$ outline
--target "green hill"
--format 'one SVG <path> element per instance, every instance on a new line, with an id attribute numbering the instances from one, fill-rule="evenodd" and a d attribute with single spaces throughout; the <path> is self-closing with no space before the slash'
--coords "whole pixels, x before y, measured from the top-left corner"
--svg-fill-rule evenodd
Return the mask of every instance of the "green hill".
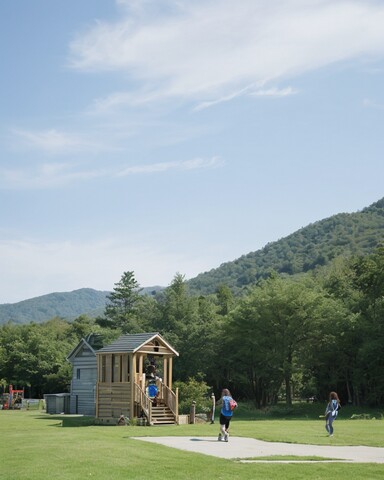
<path id="1" fill-rule="evenodd" d="M 220 284 L 227 284 L 235 293 L 265 277 L 273 270 L 283 274 L 292 275 L 306 272 L 327 264 L 340 255 L 364 254 L 369 253 L 384 239 L 384 198 L 361 211 L 349 214 L 341 213 L 309 225 L 282 239 L 268 244 L 260 250 L 246 254 L 236 260 L 225 263 L 188 281 L 191 294 L 213 294 Z M 0 304 L 0 325 L 10 321 L 16 323 L 43 322 L 56 316 L 71 320 L 84 313 L 93 317 L 103 314 L 106 302 L 106 297 L 110 292 L 83 288 L 72 292 L 52 293 L 13 304 Z M 157 286 L 144 288 L 141 293 L 152 295 L 163 289 Z"/>
<path id="2" fill-rule="evenodd" d="M 204 294 L 213 293 L 219 285 L 224 284 L 228 286 L 236 293 L 246 286 L 250 285 L 267 276 L 271 270 L 291 275 L 306 272 L 319 266 L 326 265 L 336 257 L 341 255 L 364 254 L 371 252 L 384 238 L 384 198 L 359 212 L 349 214 L 345 213 L 338 214 L 309 225 L 282 239 L 268 244 L 260 250 L 246 254 L 234 261 L 228 262 L 208 272 L 202 273 L 188 282 L 191 293 L 200 293 Z"/>
<path id="3" fill-rule="evenodd" d="M 21 324 L 28 323 L 32 321 L 37 323 L 46 321 L 54 317 L 59 317 L 71 320 L 82 314 L 87 314 L 91 316 L 95 316 L 103 313 L 106 301 L 106 296 L 110 293 L 105 291 L 99 291 L 88 288 L 84 288 L 70 292 L 53 293 L 37 297 L 12 304 L 4 304 L 0 305 L 0 325 L 10 321 Z"/>
<path id="4" fill-rule="evenodd" d="M 108 291 L 100 291 L 89 288 L 83 288 L 69 292 L 53 293 L 18 302 L 13 304 L 0 304 L 0 325 L 10 321 L 14 323 L 23 324 L 31 322 L 41 323 L 55 317 L 59 317 L 68 320 L 72 320 L 83 314 L 93 317 L 102 316 L 104 313 L 107 297 L 112 292 Z M 157 286 L 142 288 L 140 293 L 147 295 L 154 295 L 163 289 L 163 287 Z"/>

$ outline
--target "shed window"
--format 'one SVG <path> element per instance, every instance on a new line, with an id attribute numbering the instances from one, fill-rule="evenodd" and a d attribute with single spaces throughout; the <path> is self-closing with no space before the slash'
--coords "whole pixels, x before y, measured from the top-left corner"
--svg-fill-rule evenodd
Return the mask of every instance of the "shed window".
<path id="1" fill-rule="evenodd" d="M 81 369 L 77 368 L 76 374 L 76 378 L 79 380 L 81 377 Z"/>

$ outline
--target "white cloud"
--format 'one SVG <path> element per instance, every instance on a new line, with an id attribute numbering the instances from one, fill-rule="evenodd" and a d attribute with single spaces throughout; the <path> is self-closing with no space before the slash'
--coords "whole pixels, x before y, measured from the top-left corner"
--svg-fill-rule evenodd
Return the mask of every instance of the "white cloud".
<path id="1" fill-rule="evenodd" d="M 117 176 L 124 176 L 136 174 L 150 174 L 164 172 L 171 170 L 186 171 L 191 170 L 211 168 L 216 168 L 223 165 L 223 161 L 218 157 L 213 157 L 209 159 L 198 158 L 190 160 L 184 161 L 165 162 L 146 165 L 129 167 L 119 172 Z"/>
<path id="2" fill-rule="evenodd" d="M 87 181 L 98 178 L 115 178 L 141 174 L 155 174 L 165 172 L 172 170 L 184 172 L 200 169 L 215 168 L 222 166 L 224 162 L 218 157 L 210 158 L 197 158 L 189 160 L 166 162 L 160 162 L 151 164 L 102 168 L 86 168 L 81 165 L 73 163 L 45 163 L 35 166 L 20 168 L 0 168 L 0 189 L 42 189 L 63 187 L 77 181 Z"/>
<path id="3" fill-rule="evenodd" d="M 99 22 L 72 42 L 70 46 L 70 64 L 73 69 L 95 71 L 122 71 L 128 73 L 131 79 L 139 80 L 149 94 L 133 90 L 130 95 L 111 97 L 104 102 L 135 102 L 151 101 L 161 98 L 178 97 L 200 103 L 200 109 L 221 101 L 227 101 L 238 96 L 232 92 L 240 92 L 250 84 L 265 88 L 267 84 L 285 81 L 309 71 L 340 62 L 369 56 L 373 58 L 384 54 L 384 4 L 373 0 L 316 0 L 312 2 L 301 0 L 241 0 L 217 0 L 134 2 L 119 0 L 119 4 L 132 7 L 126 17 L 115 23 Z M 161 22 L 154 12 L 161 13 Z M 265 92 L 274 92 L 266 87 Z"/>
<path id="4" fill-rule="evenodd" d="M 365 98 L 363 101 L 363 105 L 365 108 L 369 108 L 379 110 L 384 110 L 384 104 L 370 99 L 369 98 Z"/>
<path id="5" fill-rule="evenodd" d="M 136 102 L 133 97 L 131 92 L 116 92 L 109 95 L 104 98 L 97 99 L 94 101 L 89 113 L 101 113 L 115 109 L 125 105 L 131 105 Z"/>
<path id="6" fill-rule="evenodd" d="M 233 92 L 223 97 L 218 98 L 214 100 L 206 101 L 202 102 L 195 107 L 194 107 L 193 111 L 200 111 L 211 107 L 218 104 L 230 101 L 238 97 L 245 96 L 268 97 L 272 97 L 279 98 L 294 95 L 298 93 L 298 90 L 291 87 L 287 87 L 282 89 L 274 88 L 264 89 L 260 89 L 254 90 L 255 86 L 256 85 L 252 84 L 238 91 Z"/>
<path id="7" fill-rule="evenodd" d="M 131 92 L 115 92 L 103 98 L 99 98 L 94 100 L 91 106 L 88 110 L 87 114 L 104 114 L 125 107 L 141 107 L 152 103 L 155 101 L 161 100 L 162 97 L 156 92 L 149 92 L 141 91 L 134 94 Z"/>
<path id="8" fill-rule="evenodd" d="M 279 88 L 260 89 L 255 91 L 250 94 L 251 96 L 262 97 L 277 97 L 277 98 L 295 95 L 298 93 L 298 90 L 294 88 L 290 87 L 285 87 L 287 88 L 277 89 Z"/>
<path id="9" fill-rule="evenodd" d="M 35 166 L 20 168 L 0 168 L 0 189 L 41 189 L 62 187 L 75 181 L 83 181 L 105 176 L 107 172 L 106 170 L 90 170 L 81 169 L 79 165 L 67 163 L 45 163 Z"/>
<path id="10" fill-rule="evenodd" d="M 242 90 L 232 92 L 227 95 L 217 98 L 218 99 L 204 101 L 197 105 L 193 110 L 196 111 L 205 110 L 203 109 L 209 108 L 215 105 L 233 100 L 235 98 L 243 96 L 249 94 L 249 91 L 254 88 L 254 84 L 246 86 L 247 87 L 240 89 Z"/>
<path id="11" fill-rule="evenodd" d="M 70 134 L 65 132 L 54 129 L 39 131 L 31 131 L 14 129 L 12 132 L 18 139 L 17 147 L 33 148 L 49 154 L 65 154 L 80 151 L 95 151 L 103 147 L 99 142 L 92 141 L 79 135 Z"/>

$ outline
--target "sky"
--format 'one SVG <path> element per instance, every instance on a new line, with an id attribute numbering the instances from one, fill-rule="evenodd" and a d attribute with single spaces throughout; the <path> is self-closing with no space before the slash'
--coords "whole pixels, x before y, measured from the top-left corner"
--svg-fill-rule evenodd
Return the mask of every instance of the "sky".
<path id="1" fill-rule="evenodd" d="M 361 210 L 384 196 L 384 2 L 370 0 L 67 0 L 16 0 L 0 2 L 0 303 L 12 303 L 49 293 L 88 288 L 111 291 L 125 271 L 133 271 L 141 287 L 170 284 L 177 272 L 189 279 L 286 236 L 300 228 L 334 214 Z"/>

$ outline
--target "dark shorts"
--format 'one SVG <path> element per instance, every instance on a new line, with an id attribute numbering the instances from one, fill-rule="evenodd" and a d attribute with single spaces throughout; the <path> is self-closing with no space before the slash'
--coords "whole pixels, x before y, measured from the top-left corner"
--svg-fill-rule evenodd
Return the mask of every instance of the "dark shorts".
<path id="1" fill-rule="evenodd" d="M 221 412 L 220 417 L 220 425 L 225 425 L 226 431 L 229 427 L 230 421 L 232 417 L 230 416 L 224 416 Z"/>

